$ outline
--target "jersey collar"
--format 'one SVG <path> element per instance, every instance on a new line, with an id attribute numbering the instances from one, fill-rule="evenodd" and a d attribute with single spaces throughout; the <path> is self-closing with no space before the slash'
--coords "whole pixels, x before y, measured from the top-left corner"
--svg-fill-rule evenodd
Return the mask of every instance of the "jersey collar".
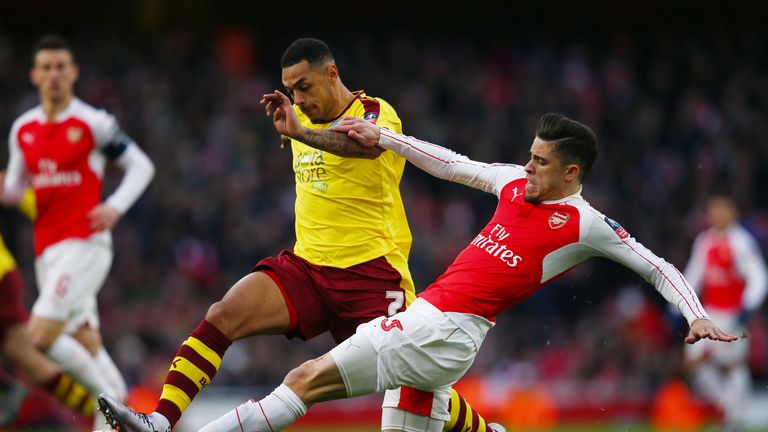
<path id="1" fill-rule="evenodd" d="M 583 187 L 584 186 L 580 186 L 578 190 L 578 191 L 573 194 L 567 196 L 556 200 L 552 200 L 542 201 L 541 204 L 558 204 L 563 203 L 570 200 L 577 199 L 581 200 L 582 198 L 581 194 Z"/>

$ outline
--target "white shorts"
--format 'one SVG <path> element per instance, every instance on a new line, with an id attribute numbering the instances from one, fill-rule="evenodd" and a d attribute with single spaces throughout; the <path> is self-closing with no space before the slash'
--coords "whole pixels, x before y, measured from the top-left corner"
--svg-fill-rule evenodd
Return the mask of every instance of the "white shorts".
<path id="1" fill-rule="evenodd" d="M 470 367 L 487 332 L 494 324 L 476 315 L 457 313 L 444 313 L 423 299 L 417 299 L 407 310 L 390 317 L 380 317 L 358 327 L 355 334 L 332 350 L 331 354 L 339 369 L 350 397 L 387 390 L 399 390 L 386 394 L 384 407 L 399 408 L 422 415 L 443 421 L 449 420 L 448 405 L 451 393 L 450 388 Z M 410 406 L 411 394 L 420 399 L 419 407 Z M 401 385 L 414 388 L 405 392 L 407 398 L 402 398 Z M 426 393 L 432 401 L 423 402 Z"/>
<path id="2" fill-rule="evenodd" d="M 685 356 L 687 360 L 696 361 L 707 357 L 717 364 L 726 367 L 745 362 L 748 356 L 749 342 L 748 338 L 741 338 L 745 331 L 744 327 L 739 325 L 737 321 L 738 316 L 734 313 L 726 313 L 710 310 L 710 319 L 721 329 L 727 333 L 740 338 L 739 340 L 728 343 L 706 339 L 700 340 L 692 345 L 686 344 L 685 349 Z"/>
<path id="3" fill-rule="evenodd" d="M 71 334 L 86 323 L 94 329 L 99 329 L 98 311 L 96 297 L 106 278 L 112 263 L 113 253 L 109 235 L 98 233 L 87 239 L 68 239 L 47 247 L 35 261 L 35 271 L 39 294 L 32 309 L 32 315 L 51 320 L 66 322 L 64 332 Z"/>

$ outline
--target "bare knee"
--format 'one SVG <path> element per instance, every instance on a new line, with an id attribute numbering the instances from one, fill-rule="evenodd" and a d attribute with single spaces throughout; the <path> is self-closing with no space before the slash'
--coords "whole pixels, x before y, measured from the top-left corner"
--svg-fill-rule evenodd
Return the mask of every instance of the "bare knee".
<path id="1" fill-rule="evenodd" d="M 36 317 L 32 317 L 27 328 L 29 339 L 34 346 L 42 350 L 46 350 L 50 348 L 63 331 L 64 323 L 44 319 L 40 319 Z"/>
<path id="2" fill-rule="evenodd" d="M 227 302 L 223 300 L 211 304 L 206 314 L 205 319 L 216 327 L 226 335 L 231 338 L 236 321 L 234 318 L 233 313 L 230 309 Z"/>
<path id="3" fill-rule="evenodd" d="M 206 320 L 215 326 L 230 339 L 235 340 L 251 335 L 260 334 L 284 334 L 288 329 L 290 317 L 285 301 L 278 287 L 270 277 L 260 272 L 256 272 L 245 276 L 232 287 L 222 299 L 211 306 L 206 315 Z"/>
<path id="4" fill-rule="evenodd" d="M 286 376 L 283 383 L 294 391 L 300 399 L 306 403 L 310 403 L 315 401 L 308 400 L 308 396 L 316 386 L 320 372 L 318 367 L 316 367 L 317 360 L 310 360 L 291 370 Z"/>
<path id="5" fill-rule="evenodd" d="M 102 345 L 102 341 L 100 333 L 96 330 L 86 325 L 85 325 L 78 329 L 73 336 L 76 340 L 88 350 L 91 355 L 95 357 L 98 353 Z"/>
<path id="6" fill-rule="evenodd" d="M 286 376 L 283 383 L 296 393 L 298 397 L 308 405 L 312 403 L 328 400 L 344 398 L 347 397 L 346 388 L 338 368 L 332 358 L 328 353 L 318 358 L 305 362 L 298 367 L 290 371 Z"/>

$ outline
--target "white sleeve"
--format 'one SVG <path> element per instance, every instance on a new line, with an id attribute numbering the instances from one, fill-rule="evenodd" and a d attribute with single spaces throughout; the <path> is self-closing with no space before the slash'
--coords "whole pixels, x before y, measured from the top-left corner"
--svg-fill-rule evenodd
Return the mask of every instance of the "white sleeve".
<path id="1" fill-rule="evenodd" d="M 734 236 L 735 256 L 735 262 L 739 271 L 746 282 L 745 290 L 742 295 L 742 304 L 744 309 L 751 312 L 759 308 L 765 299 L 768 288 L 768 273 L 765 262 L 760 251 L 757 243 L 754 238 L 745 231 L 741 231 L 740 235 Z"/>
<path id="2" fill-rule="evenodd" d="M 684 271 L 684 275 L 693 289 L 698 293 L 701 291 L 701 284 L 705 268 L 704 244 L 704 234 L 699 234 L 694 241 L 692 248 L 692 252 Z"/>
<path id="3" fill-rule="evenodd" d="M 131 207 L 143 192 L 153 177 L 155 172 L 155 168 L 152 162 L 146 154 L 136 145 L 132 144 L 127 146 L 121 154 L 116 160 L 116 164 L 125 171 L 123 178 L 117 189 L 107 198 L 106 203 L 117 210 L 122 215 Z"/>
<path id="4" fill-rule="evenodd" d="M 670 303 L 677 307 L 690 325 L 694 320 L 708 317 L 696 294 L 681 273 L 671 264 L 651 252 L 627 233 L 619 224 L 608 218 L 595 212 L 592 223 L 582 240 L 596 251 L 598 255 L 605 257 L 624 265 L 638 274 L 655 287 L 658 292 Z"/>
<path id="5" fill-rule="evenodd" d="M 498 196 L 505 185 L 514 180 L 524 177 L 525 172 L 522 166 L 510 164 L 491 164 L 474 161 L 449 149 L 408 136 L 395 133 L 384 128 L 380 128 L 380 135 L 379 146 L 387 150 L 391 150 L 404 157 L 414 165 L 434 176 L 492 193 Z"/>
<path id="6" fill-rule="evenodd" d="M 91 129 L 96 143 L 96 147 L 106 155 L 111 160 L 117 160 L 129 146 L 136 143 L 130 137 L 123 132 L 114 116 L 103 110 L 99 110 L 94 113 L 90 119 Z"/>
<path id="7" fill-rule="evenodd" d="M 19 203 L 28 185 L 27 172 L 27 168 L 16 137 L 17 131 L 17 127 L 12 127 L 8 142 L 9 148 L 9 161 L 7 166 L 3 185 L 0 185 L 3 189 L 1 196 L 3 203 L 10 205 L 15 205 Z"/>

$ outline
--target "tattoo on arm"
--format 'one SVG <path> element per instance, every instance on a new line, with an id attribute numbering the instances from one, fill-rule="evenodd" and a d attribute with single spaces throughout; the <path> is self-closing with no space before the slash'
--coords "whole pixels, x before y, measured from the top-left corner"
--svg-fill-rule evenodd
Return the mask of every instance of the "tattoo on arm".
<path id="1" fill-rule="evenodd" d="M 353 157 L 371 159 L 377 158 L 383 151 L 379 146 L 369 147 L 362 145 L 350 138 L 346 134 L 325 130 L 305 129 L 299 140 L 312 147 L 321 150 L 343 157 Z"/>

